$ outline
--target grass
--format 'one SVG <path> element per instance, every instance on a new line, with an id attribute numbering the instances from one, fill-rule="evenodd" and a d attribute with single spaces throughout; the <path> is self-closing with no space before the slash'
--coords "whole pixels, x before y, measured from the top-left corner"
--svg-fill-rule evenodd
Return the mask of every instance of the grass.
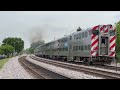
<path id="1" fill-rule="evenodd" d="M 10 58 L 4 58 L 6 59 L 1 59 L 0 62 L 0 70 L 4 65 Z"/>

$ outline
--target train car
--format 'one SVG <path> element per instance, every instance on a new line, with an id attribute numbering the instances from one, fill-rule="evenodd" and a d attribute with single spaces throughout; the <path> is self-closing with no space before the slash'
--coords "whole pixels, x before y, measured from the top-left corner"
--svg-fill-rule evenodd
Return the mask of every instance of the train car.
<path id="1" fill-rule="evenodd" d="M 39 52 L 39 56 L 55 59 L 63 60 L 68 61 L 75 61 L 75 60 L 84 62 L 85 63 L 90 63 L 88 64 L 97 63 L 105 63 L 110 64 L 112 60 L 115 60 L 115 56 L 116 38 L 116 33 L 115 29 L 112 25 L 108 24 L 110 25 L 98 25 L 91 28 L 88 28 L 84 30 L 75 32 L 69 35 L 54 41 L 52 41 L 41 46 L 39 48 L 37 52 L 38 54 Z"/>

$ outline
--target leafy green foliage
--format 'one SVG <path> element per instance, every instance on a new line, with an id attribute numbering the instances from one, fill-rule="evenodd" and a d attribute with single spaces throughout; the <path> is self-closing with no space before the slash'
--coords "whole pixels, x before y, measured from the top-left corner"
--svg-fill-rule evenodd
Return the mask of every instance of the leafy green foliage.
<path id="1" fill-rule="evenodd" d="M 3 45 L 10 45 L 14 47 L 16 52 L 19 53 L 23 50 L 24 46 L 24 42 L 21 38 L 17 38 L 10 37 L 6 38 L 2 41 L 3 43 Z"/>
<path id="2" fill-rule="evenodd" d="M 9 54 L 10 54 L 14 52 L 14 47 L 10 45 L 3 45 L 1 46 L 0 47 L 0 54 L 4 54 L 8 56 L 9 58 Z"/>
<path id="3" fill-rule="evenodd" d="M 120 51 L 120 21 L 115 24 L 116 26 L 116 31 L 117 33 L 116 32 L 117 37 L 116 42 L 116 53 L 119 53 Z"/>
<path id="4" fill-rule="evenodd" d="M 34 53 L 34 49 L 33 48 L 29 48 L 29 53 Z"/>

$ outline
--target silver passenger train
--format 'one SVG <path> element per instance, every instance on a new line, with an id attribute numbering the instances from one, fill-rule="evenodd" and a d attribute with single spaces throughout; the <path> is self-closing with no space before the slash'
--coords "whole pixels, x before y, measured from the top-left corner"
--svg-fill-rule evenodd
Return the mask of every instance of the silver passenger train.
<path id="1" fill-rule="evenodd" d="M 110 64 L 113 59 L 114 61 L 115 57 L 116 37 L 116 33 L 115 28 L 111 25 L 107 24 L 109 25 L 98 25 L 88 29 L 75 32 L 69 35 L 64 37 L 50 42 L 40 46 L 36 48 L 34 52 L 36 56 L 47 58 L 59 60 L 72 61 L 80 61 L 84 63 L 88 63 L 91 64 L 96 63 L 100 63 L 104 64 L 105 63 Z"/>

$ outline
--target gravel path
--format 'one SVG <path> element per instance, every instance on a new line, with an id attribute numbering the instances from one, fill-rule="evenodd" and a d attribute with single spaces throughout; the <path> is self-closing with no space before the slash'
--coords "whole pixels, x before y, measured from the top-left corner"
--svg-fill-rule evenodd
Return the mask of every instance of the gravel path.
<path id="1" fill-rule="evenodd" d="M 41 62 L 34 60 L 27 56 L 26 59 L 31 62 L 35 64 L 40 65 L 40 66 L 49 70 L 60 74 L 68 77 L 72 79 L 102 79 L 102 78 L 91 75 L 88 75 L 82 72 L 75 71 L 67 69 L 60 67 L 55 66 Z"/>
<path id="2" fill-rule="evenodd" d="M 3 67 L 4 68 L 0 69 L 0 79 L 34 79 L 29 73 L 25 71 L 25 70 L 20 64 L 18 60 L 18 57 L 15 57 L 13 58 L 6 63 Z"/>

